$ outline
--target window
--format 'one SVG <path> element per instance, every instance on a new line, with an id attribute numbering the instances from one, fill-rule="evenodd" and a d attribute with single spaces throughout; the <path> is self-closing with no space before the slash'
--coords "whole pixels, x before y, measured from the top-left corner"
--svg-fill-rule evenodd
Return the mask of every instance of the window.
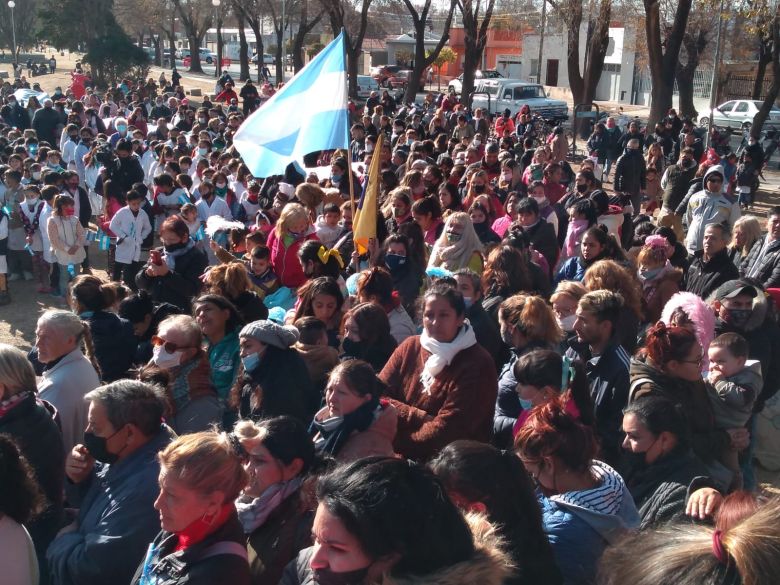
<path id="1" fill-rule="evenodd" d="M 736 102 L 728 102 L 724 104 L 719 108 L 718 108 L 721 112 L 728 113 L 729 113 L 733 110 L 735 103 Z"/>
<path id="2" fill-rule="evenodd" d="M 545 97 L 542 91 L 540 86 L 523 86 L 514 88 L 514 100 L 525 100 Z"/>
<path id="3" fill-rule="evenodd" d="M 734 110 L 735 113 L 747 113 L 748 111 L 748 103 L 746 102 L 738 102 Z"/>
<path id="4" fill-rule="evenodd" d="M 511 100 L 512 98 L 512 90 L 510 89 L 506 89 L 504 92 L 503 99 Z"/>

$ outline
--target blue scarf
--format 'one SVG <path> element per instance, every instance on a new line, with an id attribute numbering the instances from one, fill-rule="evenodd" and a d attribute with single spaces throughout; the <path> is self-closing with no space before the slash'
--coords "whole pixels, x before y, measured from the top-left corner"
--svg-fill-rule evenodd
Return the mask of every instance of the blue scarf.
<path id="1" fill-rule="evenodd" d="M 171 251 L 165 250 L 164 260 L 170 271 L 175 271 L 176 258 L 181 256 L 185 254 L 191 250 L 195 245 L 194 240 L 190 239 L 186 245 L 181 248 Z"/>

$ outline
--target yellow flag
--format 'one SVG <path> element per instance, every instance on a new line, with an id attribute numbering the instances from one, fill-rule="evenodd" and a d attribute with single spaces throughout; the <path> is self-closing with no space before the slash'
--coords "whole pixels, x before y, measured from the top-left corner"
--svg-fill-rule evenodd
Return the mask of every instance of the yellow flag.
<path id="1" fill-rule="evenodd" d="M 377 206 L 380 188 L 380 177 L 381 155 L 384 138 L 384 133 L 380 132 L 377 143 L 374 149 L 372 158 L 368 173 L 368 179 L 366 187 L 359 201 L 353 222 L 354 243 L 359 254 L 365 254 L 368 249 L 369 239 L 376 239 Z"/>

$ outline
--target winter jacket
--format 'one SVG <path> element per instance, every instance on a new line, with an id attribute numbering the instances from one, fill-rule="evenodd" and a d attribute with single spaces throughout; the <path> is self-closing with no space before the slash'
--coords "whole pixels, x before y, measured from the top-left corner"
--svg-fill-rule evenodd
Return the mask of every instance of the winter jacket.
<path id="1" fill-rule="evenodd" d="M 577 337 L 573 336 L 569 341 L 569 347 L 565 355 L 571 359 L 576 359 L 583 363 L 589 381 L 591 400 L 594 407 L 595 428 L 601 441 L 602 458 L 608 462 L 615 462 L 619 460 L 620 448 L 623 439 L 622 426 L 622 412 L 628 402 L 629 384 L 629 369 L 630 357 L 624 348 L 615 340 L 605 348 L 601 355 L 593 357 L 588 346 L 577 341 Z"/>
<path id="2" fill-rule="evenodd" d="M 136 274 L 136 283 L 139 288 L 148 291 L 155 303 L 169 303 L 181 308 L 183 312 L 189 313 L 191 309 L 191 300 L 201 292 L 202 282 L 200 278 L 208 267 L 208 259 L 205 252 L 197 247 L 193 247 L 175 260 L 175 270 L 169 272 L 163 276 L 148 276 L 145 271 L 146 265 Z M 164 249 L 158 249 L 162 255 Z"/>
<path id="3" fill-rule="evenodd" d="M 173 434 L 164 424 L 148 442 L 118 462 L 111 464 L 97 463 L 89 479 L 85 480 L 86 494 L 79 509 L 77 530 L 59 535 L 51 544 L 47 554 L 53 582 L 59 585 L 111 585 L 130 582 L 139 561 L 143 558 L 149 544 L 159 530 L 159 515 L 153 505 L 159 493 L 158 480 L 160 466 L 156 455 L 173 440 Z"/>
<path id="4" fill-rule="evenodd" d="M 651 464 L 636 470 L 629 470 L 625 475 L 625 479 L 641 517 L 640 530 L 656 527 L 663 523 L 681 520 L 685 515 L 685 509 L 688 499 L 693 492 L 702 487 L 714 487 L 704 465 L 694 453 L 688 449 L 677 447 L 676 449 L 658 459 Z"/>
<path id="5" fill-rule="evenodd" d="M 717 288 L 727 281 L 736 279 L 740 276 L 737 267 L 729 260 L 728 250 L 724 249 L 713 256 L 708 262 L 703 259 L 703 250 L 696 251 L 688 269 L 684 285 L 684 289 L 697 295 L 706 300 Z"/>
<path id="6" fill-rule="evenodd" d="M 101 374 L 101 379 L 105 382 L 111 382 L 125 377 L 132 364 L 137 347 L 137 341 L 131 323 L 111 312 L 103 311 L 82 313 L 82 319 L 88 323 L 93 340 L 95 355 Z"/>
<path id="7" fill-rule="evenodd" d="M 639 526 L 640 520 L 636 507 L 629 491 L 620 475 L 608 465 L 594 460 L 590 470 L 600 485 L 588 490 L 568 492 L 547 497 L 539 494 L 544 530 L 548 537 L 566 585 L 579 585 L 594 583 L 599 559 L 607 546 L 619 543 L 634 529 Z"/>
<path id="8" fill-rule="evenodd" d="M 425 575 L 400 575 L 384 574 L 375 585 L 503 585 L 511 575 L 511 561 L 504 550 L 506 545 L 498 536 L 494 527 L 482 516 L 471 514 L 466 517 L 474 537 L 475 551 L 471 558 L 465 559 L 447 567 L 443 567 Z M 314 547 L 301 550 L 296 559 L 287 566 L 278 585 L 319 585 L 310 563 L 315 551 Z"/>
<path id="9" fill-rule="evenodd" d="M 603 164 L 606 160 L 609 148 L 609 138 L 604 131 L 602 134 L 594 133 L 588 138 L 586 145 L 587 151 L 591 154 L 596 156 L 599 164 Z"/>
<path id="10" fill-rule="evenodd" d="M 499 371 L 502 363 L 503 365 L 506 355 L 505 346 L 502 341 L 498 324 L 485 310 L 481 303 L 482 302 L 476 301 L 466 310 L 466 317 L 474 330 L 477 341 L 493 358 L 496 370 Z"/>
<path id="11" fill-rule="evenodd" d="M 751 417 L 755 400 L 763 386 L 763 380 L 760 361 L 748 359 L 743 369 L 728 377 L 721 378 L 709 387 L 709 396 L 716 424 L 720 428 L 737 428 L 745 426 Z"/>
<path id="12" fill-rule="evenodd" d="M 183 434 L 207 430 L 214 423 L 219 421 L 223 411 L 211 378 L 211 369 L 208 354 L 203 350 L 199 349 L 195 357 L 189 361 L 169 370 L 171 381 L 168 388 L 169 408 L 166 414 L 166 420 L 178 434 Z"/>
<path id="13" fill-rule="evenodd" d="M 394 444 L 395 450 L 406 457 L 424 460 L 430 458 L 446 445 L 457 439 L 468 439 L 487 442 L 490 438 L 492 417 L 497 391 L 497 379 L 492 357 L 477 343 L 459 352 L 448 366 L 441 371 L 427 392 L 423 388 L 421 376 L 425 362 L 431 354 L 421 346 L 419 336 L 413 336 L 404 341 L 392 355 L 378 377 L 388 386 L 388 396 L 398 411 L 398 430 Z"/>
<path id="14" fill-rule="evenodd" d="M 529 237 L 532 247 L 543 256 L 547 262 L 550 269 L 556 265 L 560 251 L 554 227 L 545 220 L 540 220 L 537 224 L 523 229 Z"/>
<path id="15" fill-rule="evenodd" d="M 340 362 L 338 350 L 328 345 L 308 344 L 297 342 L 293 347 L 301 356 L 307 368 L 311 380 L 316 389 L 324 395 L 324 389 L 330 372 Z"/>
<path id="16" fill-rule="evenodd" d="M 393 443 L 398 425 L 398 414 L 396 409 L 392 404 L 384 403 L 378 410 L 371 425 L 363 431 L 354 431 L 334 456 L 337 463 L 346 463 L 373 456 L 394 457 Z M 326 405 L 314 417 L 314 421 L 321 421 L 328 418 L 329 409 Z M 318 439 L 319 435 L 314 437 L 315 443 Z"/>
<path id="17" fill-rule="evenodd" d="M 687 192 L 690 182 L 694 177 L 698 167 L 696 161 L 691 161 L 686 167 L 682 167 L 680 163 L 667 167 L 661 179 L 661 186 L 663 189 L 663 209 L 674 212 L 685 196 Z"/>
<path id="18" fill-rule="evenodd" d="M 730 231 L 741 214 L 739 205 L 733 202 L 721 192 L 716 193 L 705 190 L 693 195 L 688 204 L 686 215 L 688 230 L 686 240 L 686 247 L 691 254 L 701 248 L 705 229 L 708 225 L 716 223 L 726 223 Z M 706 186 L 708 175 L 714 172 L 718 172 L 723 175 L 722 167 L 715 165 L 704 174 L 704 182 Z"/>
<path id="19" fill-rule="evenodd" d="M 618 158 L 615 169 L 614 184 L 615 191 L 635 195 L 646 188 L 646 165 L 641 153 L 641 149 L 630 149 Z"/>
<path id="20" fill-rule="evenodd" d="M 182 550 L 174 551 L 179 539 L 178 535 L 163 531 L 156 536 L 150 546 L 154 547 L 151 557 L 142 559 L 130 584 L 135 585 L 145 585 L 150 582 L 172 585 L 250 585 L 251 581 L 247 557 L 246 542 L 242 527 L 234 510 L 224 524 L 204 539 Z M 150 570 L 150 580 L 144 579 L 144 569 Z"/>
<path id="21" fill-rule="evenodd" d="M 55 136 L 58 125 L 60 125 L 60 117 L 53 107 L 43 107 L 36 111 L 32 118 L 32 127 L 35 131 L 39 140 L 47 142 L 53 146 L 58 144 L 57 136 Z"/>
<path id="22" fill-rule="evenodd" d="M 312 536 L 311 532 L 316 504 L 312 495 L 308 495 L 309 489 L 304 481 L 303 486 L 280 503 L 276 509 L 272 511 L 264 523 L 248 535 L 247 545 L 251 579 L 253 585 L 278 585 L 286 566 L 295 559 L 300 551 L 312 545 Z"/>
<path id="23" fill-rule="evenodd" d="M 564 281 L 575 281 L 580 282 L 584 279 L 585 273 L 588 267 L 585 263 L 581 256 L 577 255 L 567 259 L 560 267 L 556 276 L 555 281 L 557 283 Z"/>
<path id="24" fill-rule="evenodd" d="M 389 322 L 391 336 L 395 339 L 396 343 L 400 344 L 409 337 L 417 334 L 417 329 L 414 323 L 404 307 L 398 306 L 389 311 L 387 315 Z"/>
<path id="25" fill-rule="evenodd" d="M 245 323 L 249 323 L 254 321 L 267 319 L 268 315 L 268 309 L 265 305 L 262 298 L 255 291 L 245 291 L 236 297 L 229 299 L 234 305 Z"/>
<path id="26" fill-rule="evenodd" d="M 258 366 L 250 373 L 245 372 L 241 365 L 236 384 L 233 389 L 234 399 L 238 399 L 239 413 L 241 417 L 256 420 L 286 415 L 297 418 L 307 426 L 321 405 L 321 396 L 311 382 L 306 365 L 299 353 L 293 348 L 281 349 L 268 345 Z"/>
<path id="27" fill-rule="evenodd" d="M 765 288 L 776 288 L 780 287 L 780 239 L 769 242 L 769 235 L 764 235 L 751 249 L 748 255 L 741 264 L 739 272 L 740 276 L 752 278 L 758 281 Z"/>
<path id="28" fill-rule="evenodd" d="M 47 582 L 46 550 L 63 524 L 63 492 L 65 455 L 62 444 L 62 436 L 56 421 L 56 411 L 52 405 L 37 398 L 34 393 L 30 393 L 0 417 L 0 434 L 8 435 L 16 442 L 21 452 L 31 467 L 46 499 L 45 507 L 40 514 L 25 524 L 35 546 L 42 579 L 42 583 Z"/>
<path id="29" fill-rule="evenodd" d="M 620 127 L 616 126 L 606 129 L 606 133 L 608 140 L 608 158 L 614 161 L 619 157 L 622 151 L 621 143 L 622 133 Z"/>
<path id="30" fill-rule="evenodd" d="M 86 243 L 84 228 L 74 216 L 69 217 L 52 215 L 48 221 L 47 232 L 57 263 L 63 266 L 80 264 L 85 258 L 84 244 Z M 74 246 L 77 248 L 74 254 L 71 254 L 67 251 Z"/>
<path id="31" fill-rule="evenodd" d="M 132 154 L 126 158 L 119 158 L 118 163 L 115 168 L 113 168 L 109 174 L 110 178 L 114 184 L 118 185 L 121 192 L 125 193 L 132 189 L 133 184 L 144 181 L 144 172 L 139 158 L 136 154 Z"/>
<path id="32" fill-rule="evenodd" d="M 274 272 L 278 277 L 280 285 L 294 289 L 304 284 L 307 280 L 297 256 L 299 250 L 304 241 L 317 239 L 316 234 L 311 227 L 309 233 L 293 242 L 289 247 L 285 246 L 284 241 L 284 236 L 280 237 L 276 235 L 276 230 L 272 230 L 268 236 L 267 245 L 270 250 L 271 258 L 271 262 Z"/>

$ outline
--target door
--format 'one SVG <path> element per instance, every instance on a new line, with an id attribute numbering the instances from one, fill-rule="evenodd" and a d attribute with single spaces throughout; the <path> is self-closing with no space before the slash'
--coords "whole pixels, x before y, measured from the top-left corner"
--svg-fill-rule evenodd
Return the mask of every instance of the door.
<path id="1" fill-rule="evenodd" d="M 735 106 L 736 102 L 730 101 L 715 109 L 713 113 L 713 121 L 716 125 L 727 128 L 731 125 L 730 116 Z"/>
<path id="2" fill-rule="evenodd" d="M 734 109 L 734 114 L 731 119 L 731 126 L 736 129 L 740 129 L 745 122 L 751 122 L 753 121 L 748 119 L 749 109 L 749 103 L 746 101 L 739 101 Z"/>
<path id="3" fill-rule="evenodd" d="M 547 59 L 546 74 L 545 84 L 549 86 L 558 86 L 558 81 L 559 59 Z"/>

